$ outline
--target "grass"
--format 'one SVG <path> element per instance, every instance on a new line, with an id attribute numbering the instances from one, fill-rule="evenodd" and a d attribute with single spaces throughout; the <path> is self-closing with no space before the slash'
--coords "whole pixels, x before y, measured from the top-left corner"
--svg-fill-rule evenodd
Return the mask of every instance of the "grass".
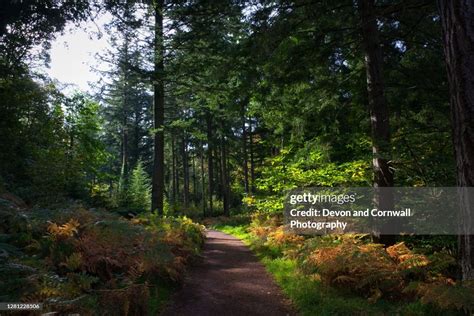
<path id="1" fill-rule="evenodd" d="M 252 235 L 248 232 L 247 231 L 247 225 L 239 225 L 235 226 L 227 225 L 216 225 L 212 227 L 215 229 L 231 235 L 239 239 L 245 244 L 248 246 L 252 246 L 252 239 L 253 241 Z"/>
<path id="2" fill-rule="evenodd" d="M 391 302 L 380 300 L 374 304 L 370 303 L 364 298 L 323 285 L 320 281 L 303 274 L 299 271 L 296 260 L 286 258 L 282 256 L 275 256 L 275 250 L 258 244 L 253 236 L 247 231 L 248 225 L 214 225 L 213 228 L 233 236 L 241 240 L 253 250 L 288 298 L 290 298 L 301 315 L 410 315 L 414 316 L 423 315 L 428 315 L 432 316 L 445 314 L 419 302 Z"/>

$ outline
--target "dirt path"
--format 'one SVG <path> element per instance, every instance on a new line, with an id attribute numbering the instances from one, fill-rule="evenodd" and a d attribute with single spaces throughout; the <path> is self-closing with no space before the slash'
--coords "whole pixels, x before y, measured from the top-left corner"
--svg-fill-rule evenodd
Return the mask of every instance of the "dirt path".
<path id="1" fill-rule="evenodd" d="M 294 315 L 287 301 L 264 267 L 246 246 L 239 240 L 229 235 L 215 231 L 208 231 L 206 243 L 203 250 L 203 259 L 195 266 L 190 271 L 181 290 L 174 296 L 173 301 L 169 308 L 164 311 L 163 315 L 169 316 L 173 315 L 249 315 Z"/>

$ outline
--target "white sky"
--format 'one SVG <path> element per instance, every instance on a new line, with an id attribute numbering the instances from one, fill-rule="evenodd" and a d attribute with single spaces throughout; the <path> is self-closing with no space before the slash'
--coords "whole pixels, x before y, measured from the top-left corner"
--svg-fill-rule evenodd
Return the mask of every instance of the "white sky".
<path id="1" fill-rule="evenodd" d="M 58 35 L 56 39 L 52 42 L 50 53 L 51 60 L 49 69 L 44 70 L 52 79 L 56 79 L 63 84 L 71 84 L 75 86 L 66 89 L 90 91 L 89 82 L 98 82 L 101 76 L 90 68 L 98 65 L 96 54 L 105 51 L 109 46 L 107 34 L 103 30 L 103 24 L 110 20 L 110 15 L 105 15 L 98 18 L 95 23 L 91 22 L 83 23 L 79 28 L 73 24 L 67 27 L 63 35 Z M 102 37 L 98 38 L 97 34 L 100 29 L 102 32 Z"/>

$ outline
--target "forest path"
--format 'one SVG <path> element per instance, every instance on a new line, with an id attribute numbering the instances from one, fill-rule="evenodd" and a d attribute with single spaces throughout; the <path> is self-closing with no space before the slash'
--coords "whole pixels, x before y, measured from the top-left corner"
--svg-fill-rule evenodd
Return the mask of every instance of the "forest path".
<path id="1" fill-rule="evenodd" d="M 239 240 L 229 235 L 216 231 L 207 231 L 207 239 L 203 249 L 202 258 L 189 272 L 185 280 L 183 287 L 173 298 L 172 304 L 164 311 L 163 315 L 249 315 L 294 315 L 289 303 L 264 267 L 247 247 Z"/>

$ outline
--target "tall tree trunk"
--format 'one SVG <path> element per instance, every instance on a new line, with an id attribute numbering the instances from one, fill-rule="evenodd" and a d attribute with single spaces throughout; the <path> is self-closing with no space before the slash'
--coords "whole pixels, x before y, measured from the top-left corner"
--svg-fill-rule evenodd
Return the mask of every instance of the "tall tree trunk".
<path id="1" fill-rule="evenodd" d="M 361 12 L 362 28 L 362 34 L 365 53 L 365 60 L 369 109 L 371 121 L 373 156 L 374 182 L 375 186 L 386 187 L 393 186 L 393 172 L 389 164 L 391 158 L 390 141 L 389 113 L 387 103 L 385 98 L 383 72 L 383 56 L 379 41 L 379 32 L 377 26 L 377 22 L 374 10 L 374 0 L 359 0 L 359 8 Z"/>
<path id="2" fill-rule="evenodd" d="M 252 126 L 252 122 L 250 121 L 249 141 L 250 161 L 250 176 L 251 182 L 250 191 L 253 195 L 254 194 L 256 190 L 255 183 L 255 167 L 254 150 L 253 131 Z"/>
<path id="3" fill-rule="evenodd" d="M 361 28 L 363 43 L 365 54 L 365 62 L 367 82 L 367 90 L 370 118 L 371 126 L 372 148 L 373 156 L 372 163 L 374 176 L 373 183 L 374 187 L 393 187 L 393 170 L 390 166 L 391 154 L 389 115 L 388 107 L 385 96 L 383 72 L 383 53 L 379 41 L 379 33 L 375 11 L 375 0 L 358 0 L 361 19 Z M 383 190 L 376 190 L 374 200 L 377 208 L 382 209 L 391 209 L 393 206 L 393 197 L 391 192 Z M 379 241 L 387 245 L 391 244 L 395 242 L 395 236 L 391 235 L 382 235 Z M 386 225 L 397 225 L 391 221 Z M 382 232 L 385 227 L 381 227 Z"/>
<path id="4" fill-rule="evenodd" d="M 221 153 L 220 139 L 217 145 L 215 149 L 214 147 L 215 167 L 215 181 L 216 185 L 215 187 L 216 195 L 219 200 L 223 200 L 222 182 L 221 167 Z"/>
<path id="5" fill-rule="evenodd" d="M 67 155 L 67 162 L 69 165 L 73 163 L 72 162 L 74 158 L 74 153 L 75 141 L 74 134 L 72 130 L 70 130 L 69 133 L 69 149 Z M 69 168 L 67 168 L 65 174 L 67 182 L 68 183 L 73 183 L 73 179 L 72 170 Z M 119 179 L 118 188 L 118 193 L 122 192 L 122 182 L 123 184 L 122 178 Z M 121 147 L 121 155 L 123 155 L 123 144 Z M 110 192 L 114 191 L 113 190 L 112 183 L 111 185 L 111 190 Z M 73 187 L 69 186 L 69 190 Z M 113 168 L 112 166 L 111 169 Z"/>
<path id="6" fill-rule="evenodd" d="M 242 102 L 241 108 L 242 124 L 242 148 L 243 162 L 244 184 L 244 189 L 245 193 L 249 194 L 249 184 L 248 165 L 247 144 L 247 138 L 246 117 L 246 103 L 247 101 L 243 102 Z"/>
<path id="7" fill-rule="evenodd" d="M 201 178 L 201 199 L 202 205 L 203 217 L 206 217 L 206 202 L 207 204 L 206 197 L 205 175 L 204 168 L 204 150 L 202 141 L 201 140 L 200 147 L 200 158 Z"/>
<path id="8" fill-rule="evenodd" d="M 129 170 L 128 166 L 129 156 L 128 131 L 128 79 L 129 79 L 127 66 L 125 66 L 128 61 L 128 55 L 129 39 L 126 34 L 124 41 L 124 46 L 123 46 L 125 58 L 125 62 L 121 66 L 121 72 L 123 72 L 123 84 L 121 87 L 121 92 L 122 106 L 121 110 L 122 120 L 122 155 L 120 179 L 121 190 L 125 190 L 127 187 L 127 182 Z"/>
<path id="9" fill-rule="evenodd" d="M 176 171 L 177 173 L 176 166 L 176 162 L 175 143 L 175 138 L 173 134 L 171 137 L 171 145 L 172 165 L 172 203 L 174 204 L 176 201 L 177 192 L 176 185 L 177 184 L 176 179 Z"/>
<path id="10" fill-rule="evenodd" d="M 221 171 L 221 187 L 222 193 L 223 207 L 224 215 L 229 216 L 230 214 L 229 199 L 230 201 L 229 192 L 229 184 L 227 170 L 227 160 L 226 145 L 224 120 L 221 118 L 221 135 L 220 139 L 221 145 L 220 163 Z"/>
<path id="11" fill-rule="evenodd" d="M 196 154 L 195 154 L 191 156 L 192 162 L 192 173 L 193 187 L 193 191 L 192 200 L 195 205 L 198 200 L 197 199 L 198 194 L 197 191 L 197 186 L 196 167 Z"/>
<path id="12" fill-rule="evenodd" d="M 474 187 L 474 1 L 448 0 L 439 0 L 438 2 L 443 30 L 444 47 L 448 78 L 450 89 L 450 95 L 452 130 L 457 173 L 457 186 L 462 187 Z M 465 190 L 460 190 L 461 215 L 460 234 L 458 238 L 459 260 L 462 280 L 474 280 L 474 236 L 470 234 L 474 225 L 474 202 Z"/>
<path id="13" fill-rule="evenodd" d="M 189 206 L 189 168 L 188 161 L 187 140 L 187 135 L 185 131 L 182 140 L 182 146 L 183 178 L 183 193 L 184 207 L 187 209 Z"/>
<path id="14" fill-rule="evenodd" d="M 140 142 L 141 138 L 140 131 L 140 114 L 136 110 L 134 114 L 135 116 L 134 123 L 133 147 L 133 151 L 131 154 L 132 159 L 131 160 L 131 164 L 132 168 L 135 168 L 139 161 L 141 157 L 140 152 Z"/>
<path id="15" fill-rule="evenodd" d="M 212 118 L 210 113 L 209 112 L 206 119 L 207 121 L 207 129 L 208 151 L 208 187 L 209 209 L 209 214 L 212 215 L 213 211 L 213 199 L 214 187 L 213 160 L 213 149 L 212 142 L 213 144 L 212 122 Z"/>
<path id="16" fill-rule="evenodd" d="M 124 126 L 122 128 L 122 150 L 121 173 L 120 177 L 122 182 L 122 185 L 127 186 L 125 185 L 129 170 L 128 169 L 128 161 L 129 157 L 128 152 L 128 139 L 127 120 L 125 117 L 123 122 Z"/>
<path id="17" fill-rule="evenodd" d="M 154 126 L 155 130 L 154 141 L 154 160 L 152 184 L 152 210 L 157 212 L 159 215 L 163 215 L 164 185 L 164 112 L 164 54 L 163 31 L 163 8 L 164 10 L 163 0 L 156 0 L 154 4 L 155 21 L 154 54 L 154 110 Z"/>
<path id="18" fill-rule="evenodd" d="M 176 169 L 175 177 L 176 187 L 176 202 L 180 202 L 182 199 L 181 200 L 180 181 L 180 163 L 179 159 L 180 155 L 179 154 L 179 147 L 177 139 L 175 145 L 175 149 Z"/>

